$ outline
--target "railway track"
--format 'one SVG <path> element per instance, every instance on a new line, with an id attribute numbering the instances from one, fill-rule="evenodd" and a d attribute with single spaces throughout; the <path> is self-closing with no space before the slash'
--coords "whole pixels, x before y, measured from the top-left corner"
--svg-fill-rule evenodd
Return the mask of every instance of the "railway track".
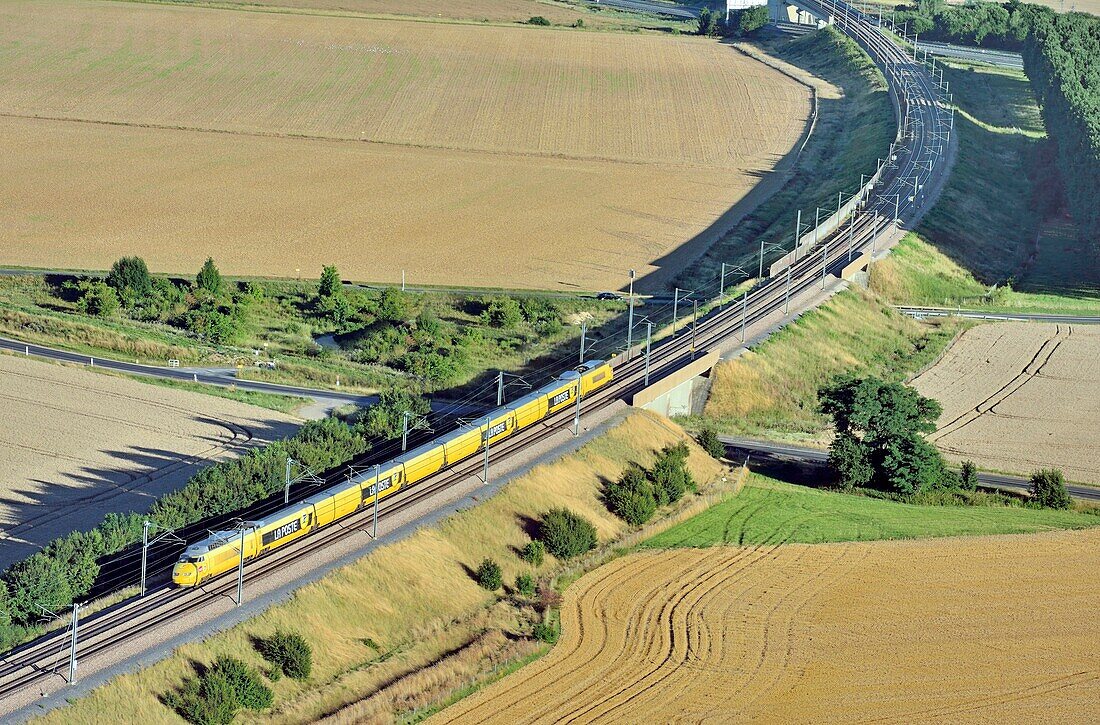
<path id="1" fill-rule="evenodd" d="M 857 41 L 885 72 L 900 109 L 898 144 L 886 172 L 850 224 L 845 224 L 778 275 L 761 281 L 744 299 L 700 319 L 692 332 L 683 330 L 652 346 L 650 377 L 656 380 L 678 369 L 702 351 L 737 337 L 745 327 L 770 316 L 869 249 L 897 218 L 912 219 L 919 215 L 926 189 L 943 170 L 943 153 L 934 152 L 933 129 L 938 128 L 944 113 L 929 73 L 857 10 L 836 0 L 821 0 L 815 5 L 834 15 L 841 30 Z M 168 548 L 149 559 L 154 586 L 144 598 L 132 598 L 81 619 L 78 655 L 82 659 L 124 646 L 178 616 L 201 609 L 217 598 L 230 596 L 237 586 L 234 575 L 224 575 L 196 589 L 173 589 L 167 585 L 165 575 L 176 555 Z M 54 690 L 66 684 L 70 634 L 62 628 L 17 648 L 0 658 L 0 712 L 12 712 L 16 695 Z M 245 574 L 246 582 L 263 581 L 290 564 L 305 560 L 319 550 L 370 525 L 374 511 L 369 508 L 248 564 Z M 383 501 L 378 510 L 379 521 L 387 521 L 476 473 L 482 468 L 481 456 L 474 456 Z M 616 381 L 581 401 L 582 415 L 591 414 L 643 389 L 646 363 L 641 354 L 615 358 Z M 491 448 L 490 464 L 497 463 L 573 424 L 573 410 L 559 413 Z M 344 476 L 343 467 L 325 476 L 332 483 Z M 262 506 L 247 513 L 262 514 Z"/>

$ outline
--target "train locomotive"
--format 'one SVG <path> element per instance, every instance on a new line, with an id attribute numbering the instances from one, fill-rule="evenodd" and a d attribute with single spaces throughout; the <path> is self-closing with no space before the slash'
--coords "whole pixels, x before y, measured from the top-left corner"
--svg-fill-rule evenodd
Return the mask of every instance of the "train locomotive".
<path id="1" fill-rule="evenodd" d="M 487 414 L 477 426 L 459 428 L 380 465 L 369 475 L 361 475 L 332 486 L 300 502 L 283 508 L 241 533 L 239 529 L 214 532 L 206 538 L 188 546 L 173 568 L 172 582 L 180 587 L 194 587 L 213 577 L 238 567 L 243 540 L 244 559 L 254 559 L 364 508 L 443 469 L 475 455 L 509 436 L 577 403 L 577 395 L 584 396 L 612 382 L 614 369 L 607 361 L 591 361 L 563 374 L 549 384 Z"/>

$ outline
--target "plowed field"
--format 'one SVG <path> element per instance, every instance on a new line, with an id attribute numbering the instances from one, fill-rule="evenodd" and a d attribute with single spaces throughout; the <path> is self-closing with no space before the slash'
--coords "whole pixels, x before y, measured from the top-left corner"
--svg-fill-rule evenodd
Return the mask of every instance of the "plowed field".
<path id="1" fill-rule="evenodd" d="M 929 438 L 954 459 L 968 458 L 987 468 L 1027 474 L 1041 467 L 1058 467 L 1072 480 L 1100 484 L 1100 329 L 1093 326 L 1010 322 L 977 326 L 964 334 L 946 353 L 941 361 L 912 382 L 921 393 L 939 400 L 944 410 L 936 432 Z"/>
<path id="2" fill-rule="evenodd" d="M 546 657 L 442 712 L 437 721 L 476 722 L 916 722 L 997 722 L 1084 721 L 1094 715 L 1100 684 L 1100 534 L 1091 530 L 1024 536 L 822 545 L 795 545 L 677 550 L 632 555 L 603 566 L 572 585 L 564 595 L 562 640 Z"/>
<path id="3" fill-rule="evenodd" d="M 28 554 L 51 539 L 75 529 L 94 527 L 107 512 L 146 511 L 157 495 L 179 487 L 204 465 L 231 457 L 265 441 L 292 433 L 295 421 L 279 413 L 200 394 L 155 387 L 142 383 L 7 355 L 0 355 L 0 402 L 3 412 L 0 430 L 0 569 Z"/>
<path id="4" fill-rule="evenodd" d="M 155 270 L 191 273 L 209 254 L 230 274 L 315 275 L 329 262 L 353 279 L 396 280 L 405 269 L 411 282 L 554 287 L 618 287 L 628 267 L 651 273 L 676 263 L 665 255 L 698 253 L 689 242 L 717 221 L 793 148 L 810 110 L 806 90 L 778 72 L 705 39 L 254 12 L 181 6 L 61 1 L 48 3 L 15 1 L 0 6 L 0 127 L 9 153 L 0 155 L 0 264 L 104 268 L 122 254 L 141 253 Z"/>

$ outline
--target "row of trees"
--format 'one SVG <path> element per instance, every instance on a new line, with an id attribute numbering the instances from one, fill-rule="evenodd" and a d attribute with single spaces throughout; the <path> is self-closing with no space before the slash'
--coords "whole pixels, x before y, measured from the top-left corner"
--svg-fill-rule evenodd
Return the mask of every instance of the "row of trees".
<path id="1" fill-rule="evenodd" d="M 1054 154 L 1062 180 L 1053 187 L 1065 187 L 1065 201 L 1077 224 L 1083 239 L 1094 239 L 1100 236 L 1100 205 L 1095 204 L 1095 190 L 1100 187 L 1100 19 L 1085 13 L 1059 14 L 1046 7 L 1012 0 L 1004 3 L 972 2 L 960 5 L 948 5 L 945 0 L 921 0 L 918 4 L 896 13 L 896 19 L 925 38 L 970 45 L 978 45 L 1023 52 L 1026 71 L 1040 104 L 1045 125 L 1056 149 Z M 1040 209 L 1051 210 L 1050 199 L 1038 199 Z M 1051 184 L 1036 184 L 1036 189 L 1049 195 Z"/>
<path id="2" fill-rule="evenodd" d="M 832 417 L 836 435 L 830 449 L 829 460 L 838 473 L 842 489 L 872 488 L 910 497 L 937 491 L 975 491 L 978 483 L 977 467 L 967 460 L 957 472 L 948 467 L 941 454 L 922 435 L 936 431 L 936 423 L 942 409 L 939 403 L 902 384 L 886 382 L 874 377 L 860 378 L 849 377 L 838 380 L 818 391 L 821 411 Z M 1040 470 L 1030 478 L 1032 501 L 1040 507 L 1066 509 L 1072 504 L 1060 470 Z"/>
<path id="3" fill-rule="evenodd" d="M 769 20 L 768 9 L 766 5 L 758 5 L 753 7 L 732 11 L 727 14 L 704 7 L 700 12 L 697 29 L 697 35 L 713 37 L 744 37 L 765 26 Z"/>

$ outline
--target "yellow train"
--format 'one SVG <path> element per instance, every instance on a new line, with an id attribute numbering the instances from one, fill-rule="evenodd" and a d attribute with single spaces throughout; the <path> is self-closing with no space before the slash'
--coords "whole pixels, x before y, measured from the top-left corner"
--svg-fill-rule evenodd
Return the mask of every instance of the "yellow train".
<path id="1" fill-rule="evenodd" d="M 375 474 L 357 477 L 333 486 L 297 504 L 286 507 L 244 531 L 243 544 L 245 560 L 255 558 L 291 542 L 344 517 L 458 462 L 482 452 L 487 444 L 492 445 L 576 403 L 578 391 L 582 397 L 612 381 L 612 366 L 604 361 L 592 361 L 565 373 L 553 382 L 487 415 L 479 426 L 455 430 L 381 465 Z M 192 587 L 238 566 L 242 536 L 239 530 L 218 531 L 187 548 L 173 569 L 172 582 L 178 586 Z"/>

